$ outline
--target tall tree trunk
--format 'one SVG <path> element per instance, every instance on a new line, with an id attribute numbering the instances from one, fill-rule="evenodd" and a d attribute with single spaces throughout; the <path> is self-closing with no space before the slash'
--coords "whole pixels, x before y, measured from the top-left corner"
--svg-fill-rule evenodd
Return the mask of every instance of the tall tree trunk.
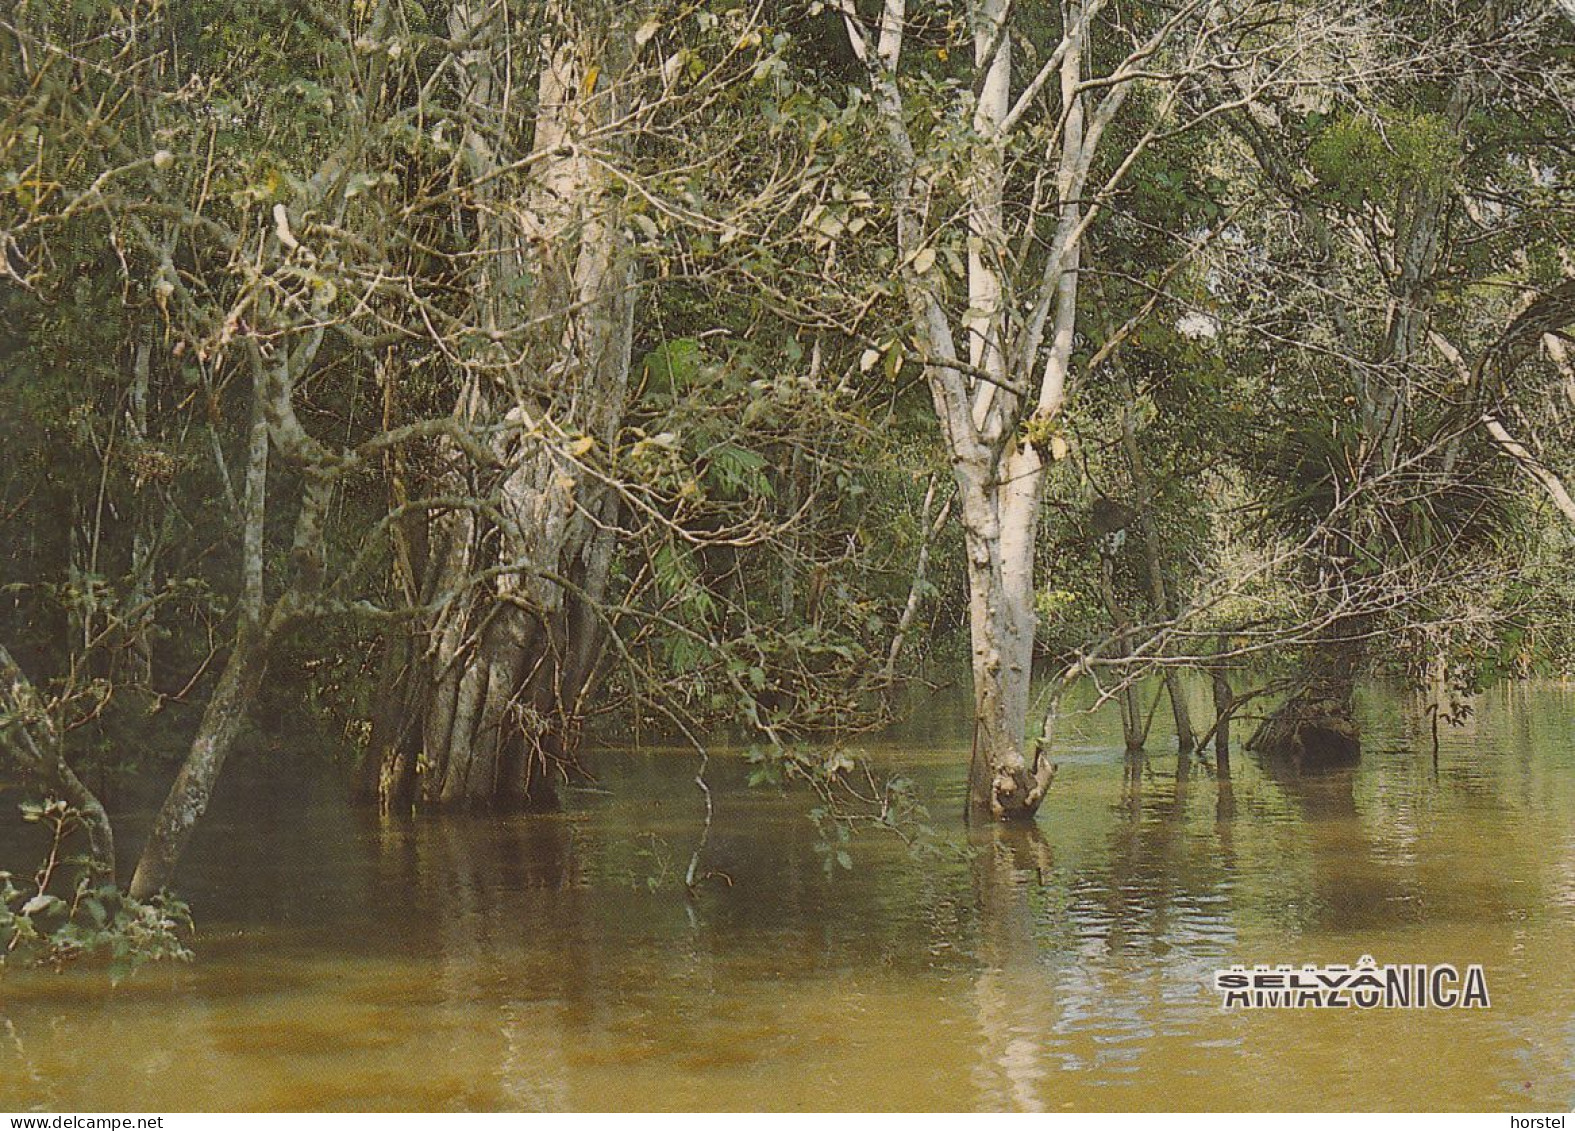
<path id="1" fill-rule="evenodd" d="M 220 772 L 253 703 L 265 672 L 267 650 L 274 626 L 264 620 L 264 543 L 269 445 L 267 383 L 259 367 L 254 370 L 255 387 L 247 466 L 242 541 L 242 588 L 236 637 L 216 686 L 206 706 L 186 758 L 154 822 L 132 878 L 130 895 L 144 899 L 168 887 L 197 823 L 205 813 Z M 310 512 L 326 504 L 321 492 L 308 492 L 298 527 L 298 549 L 304 545 L 303 538 L 321 532 Z"/>
<path id="2" fill-rule="evenodd" d="M 136 504 L 130 566 L 132 582 L 127 601 L 133 620 L 126 626 L 127 644 L 130 655 L 130 676 L 132 685 L 145 693 L 151 692 L 153 675 L 153 653 L 152 644 L 154 617 L 150 602 L 153 589 L 153 541 L 151 528 L 154 509 L 142 495 Z M 148 404 L 150 380 L 152 341 L 145 335 L 137 344 L 133 362 L 133 373 L 128 420 L 132 441 L 139 456 L 144 455 L 148 444 Z M 152 483 L 144 481 L 140 486 L 145 490 L 154 490 Z"/>
<path id="3" fill-rule="evenodd" d="M 927 574 L 932 542 L 939 534 L 950 514 L 952 501 L 949 497 L 932 520 L 932 510 L 938 483 L 937 477 L 932 475 L 928 482 L 919 517 L 919 545 L 908 595 L 894 631 L 882 677 L 888 696 L 895 692 L 898 660 L 922 600 L 924 587 L 927 583 Z"/>
<path id="4" fill-rule="evenodd" d="M 1146 745 L 1147 727 L 1136 681 L 1128 677 L 1124 677 L 1116 697 L 1121 716 L 1124 744 L 1128 753 L 1142 751 Z M 1113 564 L 1111 557 L 1102 551 L 1100 565 L 1100 591 L 1103 602 L 1115 625 L 1113 646 L 1120 657 L 1130 656 L 1132 646 L 1131 619 L 1118 600 L 1114 587 Z"/>
<path id="5" fill-rule="evenodd" d="M 1222 660 L 1216 659 L 1211 668 L 1211 690 L 1216 719 L 1214 726 L 1214 739 L 1217 775 L 1222 782 L 1231 778 L 1230 751 L 1230 731 L 1231 717 L 1235 709 L 1234 694 L 1230 683 L 1228 669 Z M 1216 651 L 1222 655 L 1229 650 L 1229 637 L 1221 632 Z"/>
<path id="6" fill-rule="evenodd" d="M 968 308 L 961 319 L 967 349 L 959 348 L 932 238 L 939 171 L 947 162 L 921 161 L 908 125 L 899 71 L 908 21 L 905 0 L 885 0 L 876 23 L 867 27 L 852 0 L 837 3 L 854 54 L 868 69 L 873 106 L 885 126 L 892 177 L 892 200 L 902 291 L 957 487 L 968 561 L 976 736 L 969 786 L 970 811 L 1004 820 L 1032 818 L 1054 773 L 1045 751 L 1054 714 L 1030 750 L 1027 717 L 1034 630 L 1034 542 L 1045 468 L 1029 437 L 1054 430 L 1066 400 L 1076 333 L 1082 242 L 1092 211 L 1085 203 L 1095 153 L 1105 128 L 1119 111 L 1146 47 L 1128 57 L 1131 70 L 1088 110 L 1089 29 L 1082 0 L 1062 5 L 1062 40 L 1014 102 L 1012 95 L 1013 19 L 1019 7 L 1006 0 L 974 0 L 966 7 L 974 42 L 972 137 L 959 178 L 966 200 Z M 1047 157 L 1057 195 L 1054 231 L 1048 243 L 1031 226 L 1009 239 L 1005 221 L 1006 154 L 1013 132 L 1056 78 L 1060 97 Z M 1130 165 L 1135 149 L 1104 184 L 1108 191 Z"/>
<path id="7" fill-rule="evenodd" d="M 1031 819 L 1042 800 L 1052 772 L 1040 749 L 1028 745 L 1028 715 L 1036 618 L 1033 606 L 1033 553 L 1042 471 L 1033 448 L 1016 448 L 997 477 L 982 469 L 963 466 L 959 473 L 968 564 L 971 654 L 979 758 L 975 758 L 969 778 L 971 807 L 995 819 Z"/>
<path id="8" fill-rule="evenodd" d="M 408 625 L 398 625 L 385 632 L 368 743 L 352 785 L 353 801 L 382 801 L 391 809 L 406 809 L 413 799 L 419 740 L 412 718 L 406 713 L 407 679 L 417 661 L 417 633 Z M 420 604 L 419 581 L 426 559 L 427 544 L 421 520 L 405 510 L 410 502 L 404 454 L 397 446 L 384 454 L 383 469 L 388 485 L 388 506 L 403 515 L 390 526 L 392 549 L 389 580 L 390 602 L 410 611 Z M 379 377 L 382 393 L 382 427 L 385 433 L 396 427 L 401 370 L 391 355 L 380 360 Z"/>
<path id="9" fill-rule="evenodd" d="M 500 353 L 466 374 L 455 415 L 472 424 L 510 424 L 492 443 L 501 471 L 491 483 L 473 484 L 455 470 L 444 494 L 489 497 L 497 504 L 490 515 L 459 509 L 434 518 L 421 599 L 440 608 L 418 642 L 419 659 L 406 665 L 404 742 L 382 743 L 379 787 L 385 804 L 403 804 L 413 790 L 424 800 L 448 805 L 551 804 L 555 779 L 578 745 L 585 693 L 599 666 L 607 628 L 600 613 L 616 552 L 617 500 L 582 464 L 612 450 L 626 409 L 633 338 L 634 272 L 608 176 L 581 153 L 578 138 L 617 119 L 615 87 L 632 35 L 615 12 L 554 6 L 555 39 L 544 45 L 537 90 L 532 187 L 520 201 L 499 201 L 495 189 L 509 132 L 500 8 L 478 2 L 455 6 L 450 21 L 455 38 L 471 44 L 461 63 L 469 121 L 465 140 L 469 175 L 476 178 L 477 318 L 490 331 L 532 326 L 519 355 Z M 489 570 L 496 579 L 478 587 L 470 583 Z"/>
<path id="10" fill-rule="evenodd" d="M 133 898 L 146 899 L 171 884 L 178 863 L 198 822 L 207 810 L 218 776 L 250 709 L 265 672 L 266 634 L 262 626 L 250 624 L 243 626 L 205 710 L 187 756 L 157 816 L 135 870 L 129 890 Z"/>
<path id="11" fill-rule="evenodd" d="M 1122 377 L 1126 398 L 1122 411 L 1122 439 L 1133 483 L 1139 532 L 1142 538 L 1146 572 L 1153 609 L 1168 620 L 1176 615 L 1166 578 L 1158 528 L 1153 511 L 1155 488 L 1149 476 L 1137 435 L 1134 407 L 1135 391 L 1123 370 Z M 1180 673 L 1174 666 L 1166 666 L 1163 675 L 1166 691 L 1171 705 L 1179 752 L 1184 755 L 1191 753 L 1196 745 L 1190 714 L 1181 685 Z"/>

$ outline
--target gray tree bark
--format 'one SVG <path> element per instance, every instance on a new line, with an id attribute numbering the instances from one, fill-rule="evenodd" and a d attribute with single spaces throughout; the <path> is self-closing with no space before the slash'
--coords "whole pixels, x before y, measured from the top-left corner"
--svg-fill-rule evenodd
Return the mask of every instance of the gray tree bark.
<path id="1" fill-rule="evenodd" d="M 386 806 L 417 798 L 445 805 L 545 804 L 578 742 L 585 697 L 601 663 L 606 627 L 597 609 L 605 597 L 616 547 L 617 500 L 586 466 L 613 447 L 627 403 L 632 348 L 635 279 L 616 200 L 604 172 L 583 155 L 579 139 L 616 119 L 618 71 L 629 55 L 631 32 L 616 13 L 556 6 L 540 64 L 531 154 L 532 184 L 519 200 L 501 200 L 492 186 L 504 159 L 490 139 L 510 136 L 500 71 L 508 45 L 495 22 L 497 10 L 476 3 L 457 5 L 449 18 L 455 38 L 473 45 L 461 60 L 470 122 L 465 141 L 477 187 L 477 313 L 484 327 L 501 332 L 531 327 L 519 352 L 467 373 L 454 415 L 470 425 L 508 424 L 492 445 L 500 472 L 480 490 L 496 504 L 487 514 L 461 509 L 437 516 L 431 525 L 422 599 L 441 608 L 414 642 L 404 698 L 409 740 L 382 747 L 379 790 Z M 445 493 L 475 495 L 475 487 L 456 469 Z M 490 571 L 495 579 L 477 588 L 470 581 Z M 512 297 L 528 277 L 528 298 Z"/>
<path id="2" fill-rule="evenodd" d="M 249 435 L 242 540 L 242 588 L 236 637 L 180 770 L 154 821 L 128 889 L 133 898 L 144 899 L 171 885 L 178 863 L 198 822 L 206 811 L 221 770 L 249 712 L 264 675 L 272 626 L 264 622 L 263 555 L 269 444 L 267 403 L 269 392 L 261 371 L 255 370 L 253 417 Z"/>

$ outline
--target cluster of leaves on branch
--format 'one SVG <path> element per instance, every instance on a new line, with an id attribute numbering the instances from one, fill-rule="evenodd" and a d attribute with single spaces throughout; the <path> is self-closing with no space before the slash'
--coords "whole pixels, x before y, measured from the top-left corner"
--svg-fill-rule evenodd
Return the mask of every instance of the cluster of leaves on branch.
<path id="1" fill-rule="evenodd" d="M 51 800 L 41 803 L 25 803 L 20 807 L 23 821 L 44 826 L 50 839 L 47 855 L 35 876 L 25 879 L 0 871 L 0 968 L 9 963 L 50 966 L 57 969 L 81 961 L 105 961 L 112 976 L 120 978 L 147 962 L 191 959 L 185 940 L 193 929 L 189 909 L 179 900 L 162 893 L 146 901 L 135 900 L 97 874 L 92 860 L 63 854 L 80 817 L 63 801 Z"/>

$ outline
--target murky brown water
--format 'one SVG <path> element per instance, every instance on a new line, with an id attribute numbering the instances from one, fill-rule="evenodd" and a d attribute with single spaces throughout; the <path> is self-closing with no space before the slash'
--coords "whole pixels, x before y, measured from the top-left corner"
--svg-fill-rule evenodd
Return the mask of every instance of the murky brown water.
<path id="1" fill-rule="evenodd" d="M 1422 721 L 1400 702 L 1373 697 L 1361 767 L 1317 780 L 1278 780 L 1238 753 L 1229 805 L 1206 773 L 1178 781 L 1172 755 L 1129 765 L 1110 715 L 1081 718 L 1063 742 L 1062 771 L 1039 822 L 1042 838 L 999 834 L 974 855 L 915 861 L 891 839 L 859 840 L 852 873 L 823 874 L 804 799 L 744 788 L 742 760 L 722 755 L 712 764 L 719 805 L 709 864 L 726 874 L 691 905 L 677 883 L 699 826 L 690 759 L 678 753 L 604 754 L 594 759 L 601 792 L 576 791 L 562 816 L 386 822 L 345 808 L 332 781 L 300 770 L 235 767 L 182 879 L 201 926 L 195 965 L 148 969 L 113 989 L 101 973 L 0 975 L 0 1110 L 401 1109 L 1569 1109 L 1575 1102 L 1575 689 L 1514 686 L 1484 697 L 1466 729 L 1446 732 L 1436 775 Z M 1352 962 L 1365 953 L 1383 962 L 1485 963 L 1493 1007 L 1485 1011 L 1222 1011 L 1211 973 L 1234 962 Z M 916 776 L 940 826 L 959 843 L 964 728 L 953 709 L 939 704 L 901 734 L 870 749 Z"/>

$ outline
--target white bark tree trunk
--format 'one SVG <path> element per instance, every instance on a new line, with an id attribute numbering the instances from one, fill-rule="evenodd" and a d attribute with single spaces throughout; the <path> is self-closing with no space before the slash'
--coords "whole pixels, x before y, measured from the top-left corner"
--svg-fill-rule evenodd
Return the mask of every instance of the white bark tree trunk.
<path id="1" fill-rule="evenodd" d="M 960 471 L 962 514 L 968 557 L 971 653 L 979 757 L 970 773 L 970 798 L 973 808 L 999 819 L 1031 817 L 1042 800 L 1050 778 L 1049 762 L 1028 746 L 1028 719 L 1035 629 L 1033 559 L 1042 474 L 1037 453 L 1026 447 L 1012 450 L 999 476 L 992 481 L 986 468 Z"/>
<path id="2" fill-rule="evenodd" d="M 1048 426 L 1064 408 L 1075 339 L 1081 244 L 1088 217 L 1082 200 L 1099 134 L 1126 96 L 1120 84 L 1102 101 L 1094 126 L 1086 121 L 1082 75 L 1087 51 L 1088 13 L 1082 0 L 1065 4 L 1062 42 L 1014 101 L 1010 0 L 975 0 L 970 6 L 978 96 L 973 109 L 974 142 L 960 179 L 968 200 L 968 311 L 961 320 L 968 348 L 958 349 L 930 241 L 931 167 L 920 161 L 907 127 L 899 73 L 906 17 L 906 0 L 885 0 L 878 27 L 866 30 L 851 0 L 838 3 L 855 53 L 870 69 L 873 102 L 885 124 L 895 165 L 893 196 L 902 279 L 937 418 L 952 463 L 968 559 L 976 734 L 969 777 L 971 810 L 999 820 L 1032 818 L 1054 772 L 1043 752 L 1049 735 L 1029 744 L 1028 711 L 1035 629 L 1035 543 L 1044 477 L 1043 458 L 1023 434 L 1029 416 Z M 1030 273 L 1020 246 L 1034 241 L 1008 239 L 1003 206 L 1010 135 L 1053 78 L 1059 78 L 1061 121 L 1051 132 L 1045 159 L 1053 164 L 1058 199 L 1049 251 Z"/>

